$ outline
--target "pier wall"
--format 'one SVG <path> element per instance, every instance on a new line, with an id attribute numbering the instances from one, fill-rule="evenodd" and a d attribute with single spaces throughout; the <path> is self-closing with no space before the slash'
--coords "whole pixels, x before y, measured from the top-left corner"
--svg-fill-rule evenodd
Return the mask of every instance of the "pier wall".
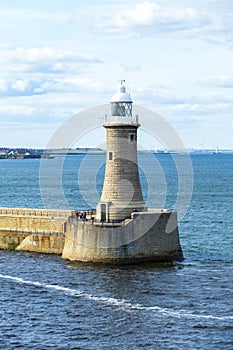
<path id="1" fill-rule="evenodd" d="M 72 211 L 64 210 L 29 209 L 27 208 L 0 208 L 0 249 L 13 249 L 31 251 L 45 253 L 52 253 L 61 254 L 63 250 L 66 230 L 68 223 L 68 218 L 72 215 Z"/>
<path id="2" fill-rule="evenodd" d="M 84 221 L 80 220 L 73 211 L 37 209 L 10 208 L 0 208 L 0 249 L 5 249 L 20 250 L 41 253 L 47 253 L 62 254 L 63 259 L 107 263 L 136 263 L 146 261 L 151 261 L 164 262 L 183 259 L 182 251 L 180 244 L 176 211 L 164 210 L 156 209 L 143 212 L 135 212 L 131 214 L 131 218 L 127 219 L 120 223 L 103 223 L 94 221 L 92 213 L 87 215 L 88 220 Z"/>
<path id="3" fill-rule="evenodd" d="M 176 211 L 151 210 L 152 211 L 133 213 L 130 219 L 125 220 L 121 225 L 94 223 L 70 222 L 66 235 L 62 257 L 70 260 L 87 261 L 107 263 L 136 263 L 146 261 L 164 262 L 183 259 L 179 238 L 177 215 Z"/>

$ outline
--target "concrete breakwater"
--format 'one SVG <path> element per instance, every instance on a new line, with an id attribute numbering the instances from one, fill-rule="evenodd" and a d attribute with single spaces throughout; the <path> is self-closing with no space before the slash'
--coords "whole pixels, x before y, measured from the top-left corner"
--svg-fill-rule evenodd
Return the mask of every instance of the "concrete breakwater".
<path id="1" fill-rule="evenodd" d="M 152 209 L 145 212 L 132 213 L 131 217 L 119 223 L 102 223 L 95 220 L 95 212 L 86 212 L 86 216 L 85 220 L 80 219 L 80 214 L 85 211 L 57 210 L 14 208 L 0 208 L 0 249 L 20 250 L 41 253 L 47 253 L 60 254 L 63 258 L 71 260 L 111 263 L 125 263 L 145 261 L 163 261 L 182 260 L 183 258 L 179 240 L 176 212 L 168 210 Z"/>
<path id="2" fill-rule="evenodd" d="M 6 249 L 32 251 L 42 253 L 49 253 L 62 254 L 63 248 L 64 248 L 65 234 L 67 229 L 68 219 L 72 214 L 72 211 L 64 210 L 29 209 L 27 208 L 0 208 L 0 249 Z"/>
<path id="3" fill-rule="evenodd" d="M 83 224 L 72 219 L 66 234 L 64 248 L 62 257 L 71 260 L 87 261 L 107 263 L 120 264 L 136 263 L 148 261 L 161 262 L 167 262 L 175 260 L 183 260 L 183 256 L 180 244 L 176 211 L 160 209 L 151 209 L 141 212 L 133 212 L 129 218 L 117 223 L 96 222 Z"/>

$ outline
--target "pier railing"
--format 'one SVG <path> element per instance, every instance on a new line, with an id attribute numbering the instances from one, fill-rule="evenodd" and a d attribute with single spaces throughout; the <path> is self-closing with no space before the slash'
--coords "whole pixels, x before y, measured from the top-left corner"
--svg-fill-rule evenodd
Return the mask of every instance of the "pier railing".
<path id="1" fill-rule="evenodd" d="M 40 217 L 38 216 L 55 217 L 68 217 L 72 215 L 72 211 L 70 210 L 66 210 L 48 209 L 50 210 L 45 209 L 41 209 L 23 208 L 0 208 L 0 216 L 33 216 Z"/>
<path id="2" fill-rule="evenodd" d="M 138 115 L 128 116 L 113 116 L 105 115 L 105 122 L 106 124 L 110 123 L 125 124 L 131 124 L 135 125 L 139 124 L 139 117 Z"/>

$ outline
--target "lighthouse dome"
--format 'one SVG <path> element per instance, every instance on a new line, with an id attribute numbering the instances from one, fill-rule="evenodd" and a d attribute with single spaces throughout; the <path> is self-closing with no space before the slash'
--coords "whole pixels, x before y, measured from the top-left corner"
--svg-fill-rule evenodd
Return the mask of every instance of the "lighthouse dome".
<path id="1" fill-rule="evenodd" d="M 130 96 L 126 91 L 126 88 L 124 84 L 124 81 L 121 81 L 117 89 L 117 91 L 113 96 L 111 99 L 111 103 L 124 102 L 132 103 L 133 102 Z"/>

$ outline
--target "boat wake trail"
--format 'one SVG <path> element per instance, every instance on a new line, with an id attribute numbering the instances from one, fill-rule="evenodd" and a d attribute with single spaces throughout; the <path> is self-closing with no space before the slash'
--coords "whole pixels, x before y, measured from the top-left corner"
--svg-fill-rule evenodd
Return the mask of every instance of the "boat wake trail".
<path id="1" fill-rule="evenodd" d="M 75 296 L 99 303 L 101 303 L 115 307 L 123 309 L 128 312 L 136 310 L 149 311 L 165 317 L 174 317 L 181 318 L 214 320 L 225 321 L 229 320 L 233 320 L 233 316 L 218 316 L 212 315 L 194 314 L 186 310 L 174 310 L 157 306 L 145 306 L 141 304 L 134 304 L 124 299 L 120 299 L 108 297 L 104 297 L 93 295 L 77 289 L 73 289 L 57 285 L 41 283 L 42 282 L 26 280 L 22 278 L 6 275 L 0 274 L 0 279 L 8 280 L 8 281 L 22 284 L 34 286 L 40 288 L 51 290 L 59 291 L 64 293 L 68 295 Z"/>

